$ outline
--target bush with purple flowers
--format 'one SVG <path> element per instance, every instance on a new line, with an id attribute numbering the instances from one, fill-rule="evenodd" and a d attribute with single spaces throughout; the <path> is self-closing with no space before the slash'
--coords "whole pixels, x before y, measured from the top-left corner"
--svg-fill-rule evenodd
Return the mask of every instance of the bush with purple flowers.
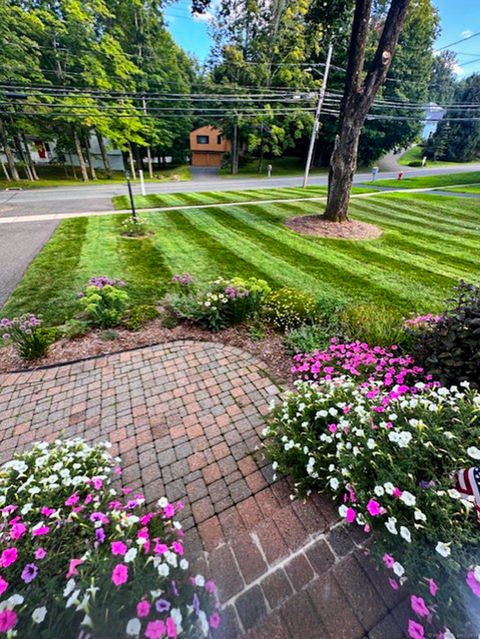
<path id="1" fill-rule="evenodd" d="M 11 319 L 3 318 L 0 322 L 0 332 L 4 341 L 12 343 L 23 360 L 32 361 L 44 356 L 46 353 L 51 340 L 49 333 L 42 328 L 42 321 L 33 314 L 29 314 Z"/>

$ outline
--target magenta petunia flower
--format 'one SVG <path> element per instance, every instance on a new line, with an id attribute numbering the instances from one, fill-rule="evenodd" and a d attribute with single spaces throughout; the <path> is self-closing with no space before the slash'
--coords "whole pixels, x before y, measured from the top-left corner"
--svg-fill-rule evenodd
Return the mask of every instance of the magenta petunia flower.
<path id="1" fill-rule="evenodd" d="M 436 583 L 433 579 L 429 579 L 428 581 L 429 585 L 429 588 L 430 594 L 435 597 L 439 589 L 437 584 Z"/>
<path id="2" fill-rule="evenodd" d="M 174 516 L 175 512 L 175 508 L 172 504 L 168 504 L 164 509 L 164 516 L 167 518 L 171 518 Z"/>
<path id="3" fill-rule="evenodd" d="M 183 555 L 184 551 L 183 549 L 183 545 L 178 541 L 174 541 L 172 545 L 174 552 L 178 554 L 179 555 Z"/>
<path id="4" fill-rule="evenodd" d="M 111 543 L 111 551 L 112 555 L 119 555 L 123 556 L 125 555 L 127 551 L 127 547 L 125 543 L 121 541 L 115 541 Z"/>
<path id="5" fill-rule="evenodd" d="M 33 529 L 32 530 L 32 535 L 35 536 L 40 536 L 47 535 L 50 531 L 49 527 L 45 525 L 38 525 Z"/>
<path id="6" fill-rule="evenodd" d="M 79 501 L 79 496 L 77 492 L 76 492 L 69 497 L 68 497 L 64 504 L 67 506 L 72 506 L 76 505 Z"/>
<path id="7" fill-rule="evenodd" d="M 425 631 L 424 626 L 409 618 L 408 625 L 408 632 L 411 639 L 425 639 Z"/>
<path id="8" fill-rule="evenodd" d="M 394 569 L 393 568 L 395 561 L 394 557 L 388 554 L 385 554 L 383 557 L 383 561 L 387 568 L 392 569 Z"/>
<path id="9" fill-rule="evenodd" d="M 162 555 L 166 553 L 169 549 L 167 545 L 159 542 L 157 542 L 154 547 L 154 550 L 155 554 Z"/>
<path id="10" fill-rule="evenodd" d="M 149 639 L 159 639 L 165 635 L 166 631 L 166 626 L 164 622 L 160 620 L 150 621 L 147 626 L 145 633 L 145 636 Z"/>
<path id="11" fill-rule="evenodd" d="M 12 610 L 5 609 L 0 612 L 0 632 L 5 633 L 12 629 L 16 625 L 17 621 L 17 614 Z"/>
<path id="12" fill-rule="evenodd" d="M 398 582 L 394 579 L 390 577 L 389 577 L 388 581 L 392 589 L 396 591 L 399 590 L 399 586 Z"/>
<path id="13" fill-rule="evenodd" d="M 112 581 L 117 587 L 127 582 L 128 578 L 128 569 L 126 565 L 119 563 L 115 567 L 112 573 Z"/>
<path id="14" fill-rule="evenodd" d="M 480 584 L 475 577 L 474 571 L 469 571 L 466 580 L 467 584 L 475 595 L 480 598 Z"/>
<path id="15" fill-rule="evenodd" d="M 71 559 L 69 565 L 69 569 L 66 575 L 67 580 L 68 579 L 74 575 L 78 574 L 77 567 L 84 563 L 83 560 L 79 559 Z"/>
<path id="16" fill-rule="evenodd" d="M 13 547 L 11 548 L 7 548 L 3 550 L 0 556 L 0 567 L 6 568 L 12 564 L 16 561 L 18 556 L 18 552 L 17 548 Z"/>
<path id="17" fill-rule="evenodd" d="M 205 589 L 208 593 L 213 594 L 216 592 L 216 587 L 215 583 L 211 580 L 209 580 L 205 582 Z"/>
<path id="18" fill-rule="evenodd" d="M 47 517 L 49 517 L 56 511 L 54 510 L 56 509 L 47 507 L 43 506 L 41 510 L 41 514 Z"/>
<path id="19" fill-rule="evenodd" d="M 12 525 L 11 529 L 10 534 L 13 540 L 17 540 L 23 536 L 27 530 L 27 527 L 21 522 L 17 522 Z"/>
<path id="20" fill-rule="evenodd" d="M 172 617 L 168 617 L 166 621 L 166 625 L 167 637 L 174 639 L 178 636 L 176 624 L 173 618 Z"/>
<path id="21" fill-rule="evenodd" d="M 423 598 L 413 595 L 411 597 L 411 608 L 418 616 L 422 617 L 426 617 L 431 613 L 427 607 Z"/>
<path id="22" fill-rule="evenodd" d="M 347 510 L 346 517 L 347 522 L 352 523 L 355 521 L 356 517 L 356 512 L 353 508 L 349 507 Z"/>
<path id="23" fill-rule="evenodd" d="M 217 629 L 220 624 L 221 618 L 217 611 L 210 616 L 209 621 L 210 628 Z"/>
<path id="24" fill-rule="evenodd" d="M 140 618 L 148 616 L 150 612 L 151 606 L 151 605 L 147 600 L 143 600 L 139 602 L 138 603 L 136 608 L 137 610 L 137 616 Z"/>
<path id="25" fill-rule="evenodd" d="M 0 576 L 0 596 L 5 592 L 9 585 L 7 581 Z"/>
<path id="26" fill-rule="evenodd" d="M 372 499 L 371 498 L 367 504 L 367 509 L 370 515 L 373 516 L 378 516 L 382 514 L 382 509 L 380 505 L 376 500 Z"/>
<path id="27" fill-rule="evenodd" d="M 37 549 L 34 554 L 36 560 L 42 560 L 46 555 L 46 551 L 44 550 L 45 549 L 41 547 Z"/>
<path id="28" fill-rule="evenodd" d="M 26 583 L 30 583 L 35 579 L 38 574 L 38 568 L 35 564 L 31 563 L 32 564 L 27 564 L 23 570 L 21 576 L 22 580 Z"/>

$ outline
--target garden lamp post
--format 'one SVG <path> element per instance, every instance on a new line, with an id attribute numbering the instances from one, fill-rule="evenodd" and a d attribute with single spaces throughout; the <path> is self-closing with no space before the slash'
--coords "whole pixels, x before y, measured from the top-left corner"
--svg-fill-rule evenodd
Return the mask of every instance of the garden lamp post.
<path id="1" fill-rule="evenodd" d="M 126 178 L 129 195 L 130 202 L 133 220 L 136 222 L 138 221 L 135 207 L 134 200 L 131 183 L 130 179 L 130 175 L 129 171 L 125 171 L 125 178 Z"/>

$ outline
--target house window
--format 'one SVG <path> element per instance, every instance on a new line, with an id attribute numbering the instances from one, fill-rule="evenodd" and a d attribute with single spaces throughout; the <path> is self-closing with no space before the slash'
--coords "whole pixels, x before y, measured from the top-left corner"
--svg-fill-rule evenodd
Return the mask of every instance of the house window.
<path id="1" fill-rule="evenodd" d="M 217 145 L 221 145 L 222 143 L 222 138 L 223 136 L 221 134 L 217 136 Z"/>
<path id="2" fill-rule="evenodd" d="M 209 144 L 209 136 L 207 135 L 197 135 L 196 138 L 198 144 Z"/>

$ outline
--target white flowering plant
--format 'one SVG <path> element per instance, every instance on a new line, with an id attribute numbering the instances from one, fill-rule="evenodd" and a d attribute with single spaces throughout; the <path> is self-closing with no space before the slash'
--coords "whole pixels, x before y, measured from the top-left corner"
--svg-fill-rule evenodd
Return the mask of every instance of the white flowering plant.
<path id="1" fill-rule="evenodd" d="M 304 496 L 314 490 L 329 492 L 337 503 L 340 515 L 349 523 L 377 533 L 374 550 L 390 572 L 390 585 L 396 590 L 408 580 L 410 589 L 414 591 L 409 632 L 412 638 L 426 636 L 427 631 L 447 625 L 454 630 L 465 630 L 468 609 L 475 594 L 480 597 L 480 569 L 477 595 L 466 579 L 475 579 L 475 558 L 480 536 L 473 498 L 459 493 L 454 487 L 453 475 L 455 471 L 478 464 L 480 433 L 480 396 L 468 388 L 447 388 L 421 381 L 411 386 L 392 386 L 373 379 L 360 383 L 354 375 L 330 376 L 316 381 L 297 381 L 295 391 L 288 393 L 283 403 L 273 410 L 264 433 L 266 437 L 265 449 L 276 471 L 293 476 L 297 493 Z"/>
<path id="2" fill-rule="evenodd" d="M 146 511 L 143 496 L 124 488 L 119 492 L 114 487 L 115 477 L 121 473 L 117 460 L 110 457 L 105 445 L 90 446 L 79 440 L 35 445 L 32 451 L 4 465 L 0 474 L 1 521 L 0 526 L 0 636 L 78 639 L 82 630 L 93 639 L 144 637 L 155 639 L 162 637 L 205 638 L 221 621 L 215 606 L 215 585 L 200 575 L 190 576 L 181 525 L 174 519 L 183 503 L 172 504 L 162 497 L 152 511 Z"/>

